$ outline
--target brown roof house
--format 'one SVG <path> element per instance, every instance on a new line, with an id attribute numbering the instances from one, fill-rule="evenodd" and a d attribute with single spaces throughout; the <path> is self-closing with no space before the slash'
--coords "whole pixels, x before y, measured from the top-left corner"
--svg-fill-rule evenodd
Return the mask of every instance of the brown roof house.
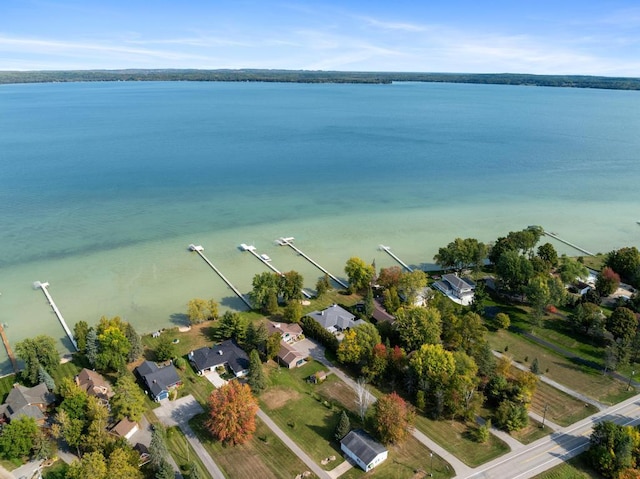
<path id="1" fill-rule="evenodd" d="M 277 355 L 278 362 L 283 365 L 290 369 L 304 365 L 306 363 L 305 359 L 305 355 L 296 350 L 295 348 L 283 340 L 280 343 L 280 349 Z"/>
<path id="2" fill-rule="evenodd" d="M 278 333 L 281 335 L 281 339 L 286 342 L 289 343 L 295 342 L 303 333 L 301 326 L 297 324 L 293 323 L 283 323 L 268 321 L 267 324 L 267 330 L 269 335 L 274 333 Z"/>
<path id="3" fill-rule="evenodd" d="M 44 383 L 40 383 L 37 386 L 30 388 L 15 383 L 4 404 L 0 405 L 0 415 L 6 422 L 23 416 L 32 417 L 40 424 L 44 423 L 45 419 L 45 411 L 55 400 L 54 394 L 50 392 Z"/>
<path id="4" fill-rule="evenodd" d="M 110 432 L 116 436 L 121 437 L 128 440 L 140 429 L 137 423 L 128 419 L 129 418 L 124 418 L 117 423 L 111 430 Z"/>
<path id="5" fill-rule="evenodd" d="M 108 404 L 109 400 L 113 397 L 114 393 L 110 385 L 101 374 L 86 368 L 83 368 L 75 378 L 75 383 L 89 395 L 97 397 L 104 404 Z"/>

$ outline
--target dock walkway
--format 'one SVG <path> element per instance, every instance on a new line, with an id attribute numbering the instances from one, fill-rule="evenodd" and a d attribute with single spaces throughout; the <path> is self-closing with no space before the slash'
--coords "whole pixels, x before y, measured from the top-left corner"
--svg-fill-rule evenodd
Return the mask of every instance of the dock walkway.
<path id="1" fill-rule="evenodd" d="M 36 281 L 34 284 L 34 288 L 40 288 L 43 292 L 49 303 L 49 304 L 57 317 L 68 337 L 74 347 L 77 352 L 78 350 L 78 346 L 72 333 L 68 327 L 65 320 L 52 298 L 48 291 L 49 283 L 45 282 Z"/>
<path id="2" fill-rule="evenodd" d="M 413 269 L 402 261 L 399 257 L 392 252 L 390 247 L 381 244 L 380 246 L 379 244 L 379 249 L 386 252 L 402 266 L 409 272 L 413 272 Z"/>
<path id="3" fill-rule="evenodd" d="M 543 230 L 543 234 L 544 234 L 571 247 L 587 255 L 592 256 L 596 256 L 596 255 L 570 242 L 561 238 L 557 234 Z"/>
<path id="4" fill-rule="evenodd" d="M 311 258 L 293 244 L 294 237 L 282 237 L 276 242 L 281 246 L 289 246 L 301 256 L 308 260 L 311 264 L 318 268 L 321 271 L 326 274 L 337 283 L 346 289 L 348 289 L 348 285 L 332 274 L 318 263 Z"/>
<path id="5" fill-rule="evenodd" d="M 8 356 L 11 362 L 14 373 L 18 373 L 19 369 L 18 364 L 7 337 L 4 328 L 0 323 L 0 335 Z"/>
<path id="6" fill-rule="evenodd" d="M 218 275 L 237 296 L 250 308 L 248 309 L 253 309 L 250 302 L 222 273 L 203 253 L 204 248 L 200 245 L 189 244 L 189 250 L 197 253 Z"/>
<path id="7" fill-rule="evenodd" d="M 248 251 L 255 257 L 264 264 L 270 269 L 280 276 L 284 276 L 284 274 L 271 264 L 271 259 L 266 255 L 260 255 L 254 250 L 256 250 L 255 246 L 242 243 L 239 247 L 244 251 Z M 313 296 L 304 289 L 303 288 L 302 293 L 306 298 L 310 299 Z"/>

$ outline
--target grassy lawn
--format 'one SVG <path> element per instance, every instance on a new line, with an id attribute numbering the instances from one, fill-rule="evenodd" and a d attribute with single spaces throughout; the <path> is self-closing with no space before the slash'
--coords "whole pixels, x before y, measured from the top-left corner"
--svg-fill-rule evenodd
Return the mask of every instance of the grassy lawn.
<path id="1" fill-rule="evenodd" d="M 574 362 L 549 350 L 529 341 L 510 331 L 502 330 L 488 333 L 488 341 L 493 349 L 505 353 L 505 348 L 509 348 L 506 354 L 512 357 L 514 361 L 525 364 L 530 364 L 534 358 L 538 359 L 540 369 L 547 377 L 583 394 L 606 404 L 613 404 L 630 397 L 634 393 L 626 391 L 626 384 L 607 376 L 596 370 Z"/>
<path id="2" fill-rule="evenodd" d="M 528 426 L 518 431 L 511 432 L 510 435 L 521 443 L 526 445 L 551 433 L 551 429 L 547 428 L 543 429 L 541 423 L 530 418 Z"/>
<path id="3" fill-rule="evenodd" d="M 306 465 L 299 460 L 260 420 L 256 419 L 256 432 L 253 438 L 245 444 L 231 447 L 225 446 L 218 441 L 214 441 L 202 425 L 205 418 L 202 414 L 193 418 L 190 422 L 192 427 L 214 460 L 224 472 L 227 477 L 235 479 L 290 479 L 307 470 Z"/>
<path id="4" fill-rule="evenodd" d="M 261 406 L 278 425 L 285 432 L 319 464 L 324 459 L 331 456 L 341 456 L 340 447 L 333 437 L 340 413 L 345 407 L 335 398 L 321 394 L 322 390 L 330 387 L 334 390 L 343 389 L 341 395 L 347 395 L 350 390 L 339 378 L 330 375 L 323 385 L 316 386 L 306 382 L 304 378 L 324 368 L 321 364 L 312 361 L 301 367 L 291 370 L 272 367 L 268 369 L 270 386 L 260 397 Z M 322 467 L 329 469 L 335 467 L 334 462 Z"/>
<path id="5" fill-rule="evenodd" d="M 429 472 L 433 472 L 433 477 L 443 479 L 449 478 L 454 475 L 453 471 L 447 463 L 434 454 L 433 459 L 433 471 L 431 471 L 431 460 L 423 445 L 413 437 L 411 436 L 399 446 L 391 446 L 389 449 L 389 455 L 388 459 L 372 470 L 365 474 L 364 470 L 354 467 L 339 478 L 344 479 L 373 478 L 388 479 L 400 479 L 428 477 Z"/>
<path id="6" fill-rule="evenodd" d="M 589 404 L 586 404 L 547 384 L 539 381 L 529 409 L 543 417 L 545 408 L 547 406 L 546 419 L 564 427 L 568 426 L 597 412 L 597 408 Z"/>
<path id="7" fill-rule="evenodd" d="M 506 443 L 491 434 L 487 443 L 481 444 L 476 442 L 473 436 L 473 427 L 458 421 L 453 421 L 445 420 L 435 421 L 418 414 L 416 417 L 416 423 L 415 427 L 470 467 L 476 467 L 509 452 L 510 449 Z"/>
<path id="8" fill-rule="evenodd" d="M 15 374 L 11 374 L 0 378 L 0 401 L 3 403 L 11 390 L 13 388 L 13 384 L 17 382 L 17 378 Z"/>
<path id="9" fill-rule="evenodd" d="M 200 477 L 207 479 L 211 479 L 211 476 L 200 459 L 194 451 L 182 432 L 178 427 L 172 427 L 167 429 L 167 445 L 169 450 L 185 479 L 189 479 L 191 475 L 189 467 L 191 463 L 195 463 L 199 469 Z"/>
<path id="10" fill-rule="evenodd" d="M 586 463 L 584 458 L 584 454 L 582 454 L 536 476 L 535 479 L 605 479 L 601 475 L 589 467 Z"/>

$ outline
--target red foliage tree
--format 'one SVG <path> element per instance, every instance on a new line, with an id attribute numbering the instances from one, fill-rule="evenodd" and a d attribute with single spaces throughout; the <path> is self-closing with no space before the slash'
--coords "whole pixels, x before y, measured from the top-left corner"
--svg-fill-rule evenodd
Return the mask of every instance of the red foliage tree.
<path id="1" fill-rule="evenodd" d="M 251 438 L 256 429 L 255 416 L 258 410 L 258 404 L 251 392 L 249 386 L 236 381 L 230 381 L 229 383 L 214 391 L 209 398 L 209 418 L 206 423 L 206 427 L 218 439 L 231 445 L 242 444 Z"/>
<path id="2" fill-rule="evenodd" d="M 374 426 L 378 436 L 383 443 L 398 443 L 405 439 L 413 427 L 413 422 L 415 418 L 415 413 L 413 407 L 407 403 L 397 394 L 394 392 L 380 398 L 374 405 Z"/>
<path id="3" fill-rule="evenodd" d="M 597 292 L 599 293 L 601 297 L 609 296 L 616 291 L 620 283 L 620 276 L 613 270 L 609 267 L 604 267 L 596 279 L 595 287 Z"/>

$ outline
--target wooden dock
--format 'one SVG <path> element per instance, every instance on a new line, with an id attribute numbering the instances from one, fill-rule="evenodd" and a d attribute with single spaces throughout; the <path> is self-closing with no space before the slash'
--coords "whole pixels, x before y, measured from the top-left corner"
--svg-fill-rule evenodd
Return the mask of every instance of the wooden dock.
<path id="1" fill-rule="evenodd" d="M 571 247 L 587 255 L 592 256 L 596 256 L 596 255 L 570 242 L 559 237 L 559 236 L 554 233 L 543 230 L 543 234 L 544 234 L 550 237 Z"/>
<path id="2" fill-rule="evenodd" d="M 402 261 L 401 259 L 392 252 L 390 247 L 381 244 L 380 246 L 379 244 L 379 249 L 386 252 L 402 266 L 409 272 L 413 272 L 413 269 Z"/>
<path id="3" fill-rule="evenodd" d="M 11 362 L 14 373 L 19 373 L 19 368 L 16 359 L 6 335 L 4 328 L 2 324 L 0 324 L 0 335 L 8 356 Z"/>
<path id="4" fill-rule="evenodd" d="M 321 271 L 326 274 L 337 283 L 343 287 L 343 288 L 348 289 L 348 285 L 332 274 L 294 245 L 293 243 L 294 237 L 282 237 L 276 241 L 281 246 L 288 246 L 298 253 L 301 256 L 307 260 L 313 265 Z"/>
<path id="5" fill-rule="evenodd" d="M 254 250 L 256 250 L 255 246 L 242 243 L 240 247 L 243 251 L 247 251 L 251 253 L 255 257 L 278 275 L 283 276 L 283 273 L 276 268 L 272 263 L 271 265 L 271 260 L 268 256 L 264 254 L 260 255 Z M 302 294 L 309 300 L 312 296 L 312 295 L 303 289 Z"/>
<path id="6" fill-rule="evenodd" d="M 189 250 L 197 253 L 218 275 L 237 296 L 250 308 L 248 309 L 253 309 L 251 303 L 222 273 L 203 253 L 204 248 L 200 245 L 189 244 Z"/>
<path id="7" fill-rule="evenodd" d="M 49 283 L 45 282 L 36 281 L 34 284 L 34 288 L 40 288 L 43 292 L 49 303 L 49 304 L 57 317 L 68 337 L 74 347 L 77 352 L 78 350 L 78 346 L 72 333 L 68 327 L 61 313 L 52 298 L 48 291 Z"/>

